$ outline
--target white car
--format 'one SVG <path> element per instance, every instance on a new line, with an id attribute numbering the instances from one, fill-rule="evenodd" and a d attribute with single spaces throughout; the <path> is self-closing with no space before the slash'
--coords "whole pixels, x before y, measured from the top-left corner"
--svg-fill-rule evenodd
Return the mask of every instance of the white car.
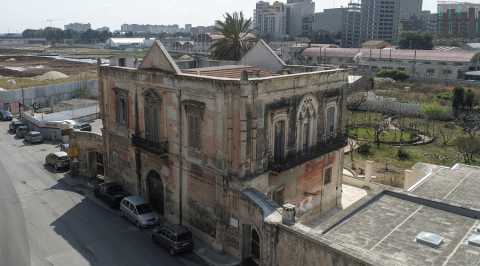
<path id="1" fill-rule="evenodd" d="M 72 120 L 64 120 L 63 123 L 69 125 L 70 128 L 74 128 L 78 123 L 76 121 Z"/>
<path id="2" fill-rule="evenodd" d="M 154 213 L 146 201 L 142 197 L 136 196 L 130 196 L 122 199 L 120 205 L 120 209 L 121 215 L 129 220 L 134 223 L 137 227 L 142 228 L 146 228 L 151 227 L 157 224 L 159 220 L 158 215 Z"/>

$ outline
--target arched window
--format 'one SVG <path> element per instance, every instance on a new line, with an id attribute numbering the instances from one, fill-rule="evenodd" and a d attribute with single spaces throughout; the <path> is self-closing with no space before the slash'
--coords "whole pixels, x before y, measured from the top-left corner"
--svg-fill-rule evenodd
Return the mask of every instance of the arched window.
<path id="1" fill-rule="evenodd" d="M 150 141 L 156 143 L 160 143 L 160 132 L 161 122 L 160 118 L 161 114 L 161 99 L 155 91 L 149 90 L 144 93 L 144 111 L 145 133 L 145 138 Z"/>
<path id="2" fill-rule="evenodd" d="M 285 159 L 287 151 L 288 129 L 288 114 L 285 110 L 280 112 L 270 114 L 272 116 L 270 133 L 271 147 L 273 158 L 275 162 L 281 162 Z"/>
<path id="3" fill-rule="evenodd" d="M 327 105 L 326 114 L 326 119 L 325 123 L 326 129 L 326 137 L 329 138 L 334 137 L 336 134 L 336 129 L 337 125 L 336 124 L 337 110 L 336 103 L 331 103 Z"/>
<path id="4" fill-rule="evenodd" d="M 316 144 L 317 129 L 318 111 L 318 104 L 316 100 L 313 96 L 306 96 L 302 101 L 299 107 L 297 115 L 297 151 L 308 151 L 309 148 Z"/>
<path id="5" fill-rule="evenodd" d="M 283 161 L 285 153 L 285 141 L 286 137 L 285 130 L 286 125 L 285 124 L 285 120 L 280 120 L 275 123 L 274 128 L 274 160 L 277 162 Z"/>

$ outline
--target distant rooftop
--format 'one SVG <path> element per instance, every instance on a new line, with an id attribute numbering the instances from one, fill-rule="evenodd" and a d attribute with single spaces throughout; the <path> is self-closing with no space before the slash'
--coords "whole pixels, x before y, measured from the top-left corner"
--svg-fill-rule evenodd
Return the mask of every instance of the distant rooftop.
<path id="1" fill-rule="evenodd" d="M 205 76 L 217 77 L 222 78 L 227 78 L 240 79 L 243 72 L 246 71 L 250 77 L 266 77 L 273 76 L 273 73 L 267 70 L 255 67 L 250 66 L 236 65 L 228 65 L 226 66 L 210 67 L 190 69 L 186 69 L 182 70 L 183 73 L 190 74 Z"/>
<path id="2" fill-rule="evenodd" d="M 462 62 L 471 62 L 478 53 L 479 52 L 464 50 L 414 50 L 392 49 L 378 49 L 356 48 L 327 48 L 323 49 L 315 48 L 306 48 L 303 53 L 304 56 L 316 58 L 317 56 L 336 57 L 346 57 L 350 58 L 357 57 L 364 59 L 372 58 L 377 59 L 418 60 L 431 61 Z"/>

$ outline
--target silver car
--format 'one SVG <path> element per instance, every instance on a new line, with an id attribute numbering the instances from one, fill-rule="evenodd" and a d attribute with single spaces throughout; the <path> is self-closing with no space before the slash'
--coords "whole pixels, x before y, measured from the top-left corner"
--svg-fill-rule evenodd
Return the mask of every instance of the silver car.
<path id="1" fill-rule="evenodd" d="M 151 227 L 157 224 L 159 220 L 158 216 L 152 210 L 146 201 L 142 198 L 138 196 L 130 196 L 122 199 L 120 206 L 120 211 L 122 216 L 134 223 L 137 227 L 142 228 L 146 228 Z"/>
<path id="2" fill-rule="evenodd" d="M 25 135 L 25 142 L 32 144 L 42 143 L 44 139 L 40 132 L 35 131 L 31 131 Z"/>
<path id="3" fill-rule="evenodd" d="M 65 152 L 56 152 L 50 154 L 46 156 L 45 161 L 45 165 L 51 167 L 57 172 L 61 169 L 68 169 L 70 164 L 70 161 L 67 153 Z"/>

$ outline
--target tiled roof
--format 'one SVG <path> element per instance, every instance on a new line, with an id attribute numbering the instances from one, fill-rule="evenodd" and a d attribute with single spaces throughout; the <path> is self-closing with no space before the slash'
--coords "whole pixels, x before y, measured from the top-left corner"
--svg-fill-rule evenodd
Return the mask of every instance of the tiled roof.
<path id="1" fill-rule="evenodd" d="M 240 79 L 243 71 L 247 71 L 250 77 L 268 77 L 274 75 L 270 71 L 250 66 L 234 65 L 229 65 L 227 66 L 211 67 L 190 69 L 186 69 L 182 70 L 183 73 L 203 76 L 207 76 L 223 78 L 227 78 Z"/>

